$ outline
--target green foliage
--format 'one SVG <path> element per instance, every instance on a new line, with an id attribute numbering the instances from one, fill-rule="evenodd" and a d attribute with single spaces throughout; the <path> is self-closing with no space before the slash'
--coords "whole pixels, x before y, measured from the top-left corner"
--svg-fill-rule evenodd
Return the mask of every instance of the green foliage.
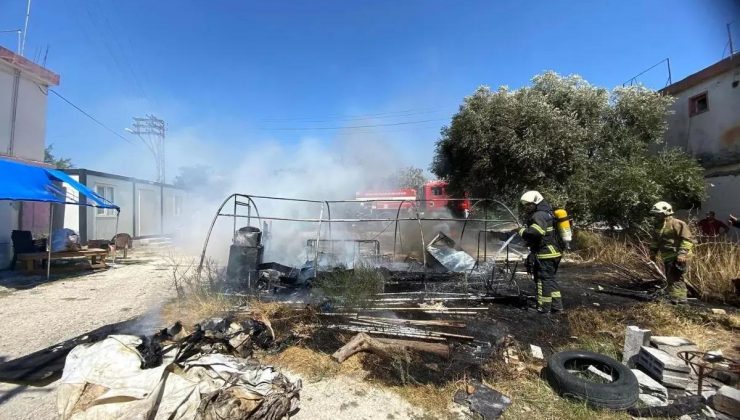
<path id="1" fill-rule="evenodd" d="M 538 189 L 555 205 L 566 206 L 576 219 L 582 222 L 605 221 L 611 224 L 629 227 L 644 222 L 649 208 L 655 201 L 666 200 L 680 208 L 690 206 L 703 198 L 704 188 L 701 168 L 695 160 L 680 151 L 667 149 L 655 153 L 663 139 L 671 98 L 642 87 L 617 88 L 611 91 L 593 86 L 578 76 L 560 76 L 552 71 L 533 77 L 531 86 L 512 91 L 503 86 L 495 92 L 484 86 L 466 98 L 449 126 L 442 129 L 431 170 L 438 176 L 448 180 L 453 194 L 469 193 L 473 196 L 497 198 L 507 202 L 516 202 L 521 193 L 529 189 Z"/>
<path id="2" fill-rule="evenodd" d="M 360 266 L 356 266 L 353 270 L 340 269 L 336 269 L 330 272 L 322 273 L 320 277 L 314 282 L 314 289 L 320 290 L 323 295 L 333 302 L 351 308 L 357 308 L 368 307 L 375 296 L 383 291 L 384 283 L 384 278 L 378 271 L 370 267 Z"/>
<path id="3" fill-rule="evenodd" d="M 73 167 L 73 165 L 70 158 L 56 158 L 53 154 L 53 144 L 51 144 L 45 148 L 44 153 L 44 162 L 50 164 L 54 165 L 58 169 L 69 169 Z"/>

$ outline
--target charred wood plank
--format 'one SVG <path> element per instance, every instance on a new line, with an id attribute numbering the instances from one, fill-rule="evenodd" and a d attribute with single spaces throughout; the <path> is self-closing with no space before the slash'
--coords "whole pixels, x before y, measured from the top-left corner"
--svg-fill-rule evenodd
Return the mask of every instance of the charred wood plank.
<path id="1" fill-rule="evenodd" d="M 364 333 L 359 333 L 345 345 L 336 351 L 332 356 L 336 360 L 340 363 L 344 362 L 346 359 L 359 352 L 368 352 L 387 359 L 392 359 L 400 355 L 406 354 L 411 351 L 421 352 L 434 354 L 446 359 L 449 358 L 450 350 L 448 345 L 439 343 L 431 343 L 419 341 L 379 338 L 371 337 Z"/>

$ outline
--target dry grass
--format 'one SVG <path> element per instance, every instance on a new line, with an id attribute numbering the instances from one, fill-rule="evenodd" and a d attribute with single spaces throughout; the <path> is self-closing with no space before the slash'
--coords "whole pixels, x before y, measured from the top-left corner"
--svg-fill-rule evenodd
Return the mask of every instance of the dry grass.
<path id="1" fill-rule="evenodd" d="M 178 320 L 189 327 L 206 319 L 216 317 L 222 317 L 233 312 L 235 307 L 243 303 L 243 300 L 236 298 L 232 298 L 217 294 L 189 294 L 185 296 L 174 300 L 164 306 L 161 313 L 162 320 L 169 326 Z"/>
<path id="2" fill-rule="evenodd" d="M 693 256 L 690 261 L 687 279 L 702 292 L 704 298 L 711 299 L 724 299 L 737 298 L 732 280 L 740 277 L 740 247 L 734 243 L 718 242 L 708 242 L 695 245 Z"/>
<path id="3" fill-rule="evenodd" d="M 681 336 L 693 341 L 703 351 L 720 349 L 731 358 L 736 351 L 735 346 L 740 326 L 740 317 L 736 314 L 719 315 L 698 312 L 692 309 L 660 303 L 647 303 L 620 310 L 598 310 L 590 308 L 577 309 L 569 312 L 568 317 L 572 334 L 577 337 L 576 346 L 602 352 L 621 360 L 621 353 L 625 330 L 628 325 L 634 325 L 650 329 L 653 335 Z"/>
<path id="4" fill-rule="evenodd" d="M 737 244 L 725 242 L 708 242 L 697 244 L 694 248 L 688 266 L 688 271 L 685 277 L 699 292 L 702 300 L 713 300 L 737 302 L 737 298 L 732 280 L 740 276 L 740 248 Z M 647 243 L 638 239 L 621 236 L 609 236 L 599 233 L 584 231 L 579 231 L 576 237 L 576 244 L 577 250 L 574 255 L 585 262 L 593 262 L 606 265 L 618 266 L 630 273 L 636 278 L 648 279 L 655 278 L 655 273 L 647 267 L 650 260 Z"/>
<path id="5" fill-rule="evenodd" d="M 643 248 L 633 249 L 635 242 L 629 240 L 623 236 L 608 236 L 604 234 L 590 231 L 578 230 L 575 235 L 573 247 L 575 251 L 571 256 L 579 258 L 584 262 L 593 262 L 603 264 L 615 264 L 631 266 L 635 263 L 635 256 L 643 253 Z"/>
<path id="6" fill-rule="evenodd" d="M 329 355 L 310 348 L 299 346 L 292 346 L 277 354 L 268 354 L 260 355 L 260 358 L 264 363 L 271 364 L 281 367 L 301 375 L 309 381 L 316 382 L 340 374 L 364 377 L 367 373 L 363 366 L 363 358 L 368 355 L 360 355 L 351 358 L 341 364 L 332 359 Z"/>
<path id="7" fill-rule="evenodd" d="M 604 410 L 596 410 L 589 407 L 584 403 L 561 398 L 555 394 L 546 382 L 533 374 L 526 377 L 516 379 L 502 380 L 490 383 L 490 385 L 511 398 L 513 403 L 503 415 L 501 419 L 512 420 L 553 419 L 586 420 L 594 419 L 619 420 L 624 420 L 632 418 L 627 413 Z"/>

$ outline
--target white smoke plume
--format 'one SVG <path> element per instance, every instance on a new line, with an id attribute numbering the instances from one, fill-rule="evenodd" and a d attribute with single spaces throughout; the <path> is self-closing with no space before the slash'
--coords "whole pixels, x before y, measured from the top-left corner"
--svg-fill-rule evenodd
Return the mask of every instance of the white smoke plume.
<path id="1" fill-rule="evenodd" d="M 335 141 L 328 143 L 316 138 L 306 138 L 296 144 L 288 145 L 275 142 L 266 142 L 232 151 L 229 161 L 236 164 L 200 161 L 212 169 L 205 187 L 196 189 L 189 194 L 186 207 L 187 219 L 179 236 L 180 245 L 193 254 L 199 253 L 213 216 L 224 198 L 233 193 L 317 200 L 353 200 L 356 192 L 376 186 L 380 180 L 402 165 L 395 157 L 392 146 L 377 137 L 369 135 L 340 135 Z M 267 223 L 271 229 L 264 260 L 297 266 L 305 261 L 306 240 L 317 238 L 318 224 L 305 222 L 272 221 Z M 262 216 L 311 219 L 328 218 L 326 207 L 320 204 L 256 199 L 256 206 Z M 234 229 L 232 218 L 222 216 L 217 222 L 209 242 L 207 255 L 225 264 Z M 331 227 L 332 239 L 357 238 L 352 228 L 341 223 L 334 223 Z M 334 204 L 332 217 L 336 218 L 343 212 L 351 212 L 352 205 Z M 328 238 L 329 226 L 323 222 L 321 229 L 322 240 Z M 247 226 L 247 219 L 241 218 L 236 221 L 236 228 Z M 233 200 L 221 212 L 234 213 Z M 247 215 L 247 208 L 239 206 L 237 214 Z M 257 219 L 253 217 L 250 224 L 262 228 Z M 256 216 L 254 207 L 249 214 Z"/>

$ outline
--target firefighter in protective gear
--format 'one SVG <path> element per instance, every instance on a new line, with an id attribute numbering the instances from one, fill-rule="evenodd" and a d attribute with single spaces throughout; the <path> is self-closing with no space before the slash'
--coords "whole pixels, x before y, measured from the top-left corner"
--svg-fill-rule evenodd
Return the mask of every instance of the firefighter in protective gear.
<path id="1" fill-rule="evenodd" d="M 561 312 L 563 308 L 561 293 L 556 279 L 556 275 L 561 258 L 561 250 L 555 236 L 553 209 L 538 191 L 528 191 L 521 196 L 522 211 L 525 219 L 524 227 L 520 228 L 518 232 L 530 250 L 527 260 L 528 266 L 533 274 L 537 289 L 537 308 L 540 313 Z"/>
<path id="2" fill-rule="evenodd" d="M 676 303 L 685 303 L 687 299 L 687 288 L 683 278 L 687 268 L 688 259 L 694 245 L 694 239 L 689 227 L 685 222 L 673 217 L 673 209 L 669 203 L 662 201 L 655 204 L 650 211 L 655 218 L 654 223 L 655 231 L 650 244 L 651 260 L 655 258 L 659 253 L 663 261 L 667 285 L 666 291 L 670 300 Z"/>

